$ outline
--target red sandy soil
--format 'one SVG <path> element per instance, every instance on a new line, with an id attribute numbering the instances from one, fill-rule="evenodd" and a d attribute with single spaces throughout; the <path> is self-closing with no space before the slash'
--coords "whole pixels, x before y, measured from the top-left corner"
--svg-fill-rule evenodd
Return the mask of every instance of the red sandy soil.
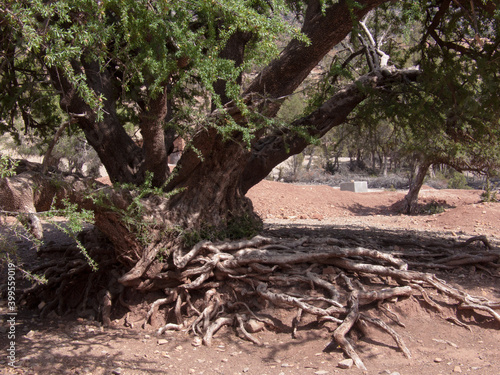
<path id="1" fill-rule="evenodd" d="M 283 219 L 299 223 L 312 219 L 317 223 L 342 225 L 347 224 L 388 228 L 415 229 L 419 230 L 438 231 L 451 234 L 486 235 L 493 238 L 500 238 L 500 203 L 481 203 L 481 190 L 462 190 L 448 189 L 438 190 L 424 185 L 419 196 L 419 201 L 423 206 L 434 201 L 445 207 L 445 212 L 433 215 L 421 215 L 409 216 L 400 214 L 400 206 L 396 203 L 405 197 L 406 191 L 371 191 L 367 193 L 354 193 L 323 185 L 297 185 L 267 181 L 263 181 L 249 191 L 248 196 L 252 199 L 255 209 L 262 218 L 270 222 L 278 222 Z"/>
<path id="2" fill-rule="evenodd" d="M 151 374 L 218 374 L 299 375 L 362 374 L 358 369 L 340 369 L 336 364 L 345 357 L 339 349 L 325 353 L 324 348 L 331 342 L 334 325 L 318 329 L 301 328 L 298 339 L 292 339 L 290 333 L 260 332 L 255 334 L 264 344 L 261 348 L 237 337 L 231 328 L 223 328 L 216 334 L 212 348 L 197 346 L 192 337 L 182 333 L 169 333 L 159 338 L 152 329 L 130 328 L 102 328 L 99 323 L 81 319 L 52 317 L 41 321 L 34 312 L 25 312 L 18 317 L 16 329 L 16 357 L 19 368 L 7 367 L 6 352 L 8 343 L 6 327 L 0 333 L 0 374 L 117 374 L 128 375 Z M 399 214 L 396 203 L 403 198 L 405 192 L 381 191 L 362 193 L 345 192 L 328 186 L 306 186 L 264 181 L 248 192 L 256 210 L 265 221 L 268 228 L 285 224 L 288 228 L 320 226 L 327 228 L 345 227 L 386 230 L 401 229 L 402 234 L 415 230 L 440 232 L 444 235 L 467 238 L 473 235 L 485 234 L 496 244 L 500 235 L 500 203 L 480 203 L 480 190 L 437 190 L 426 187 L 421 194 L 423 204 L 436 200 L 448 207 L 445 212 L 434 215 L 407 216 Z M 398 313 L 406 327 L 393 326 L 401 335 L 412 353 L 412 359 L 405 358 L 386 334 L 371 329 L 369 337 L 357 341 L 357 349 L 368 369 L 368 374 L 401 375 L 443 375 L 447 374 L 500 375 L 500 323 L 485 315 L 460 312 L 458 317 L 469 325 L 469 329 L 457 326 L 410 298 L 394 304 L 393 311 Z M 469 267 L 438 275 L 451 283 L 466 288 L 469 293 L 500 301 L 499 268 L 491 275 Z M 281 318 L 285 325 L 290 326 L 294 313 L 277 309 L 273 315 Z M 5 312 L 4 301 L 0 306 Z M 457 314 L 453 309 L 449 314 Z"/>

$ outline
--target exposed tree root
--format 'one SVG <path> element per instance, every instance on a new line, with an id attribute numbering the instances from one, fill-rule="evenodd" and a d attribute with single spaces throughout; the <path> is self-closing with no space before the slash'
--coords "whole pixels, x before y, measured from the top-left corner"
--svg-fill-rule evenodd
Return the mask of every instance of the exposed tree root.
<path id="1" fill-rule="evenodd" d="M 250 241 L 216 244 L 203 241 L 183 255 L 179 250 L 175 255 L 177 266 L 183 266 L 178 275 L 179 284 L 178 289 L 188 295 L 198 290 L 206 290 L 203 307 L 191 323 L 187 323 L 189 317 L 180 325 L 203 337 L 203 343 L 210 346 L 214 334 L 223 326 L 235 326 L 243 338 L 260 345 L 259 340 L 246 330 L 245 323 L 249 316 L 258 318 L 258 313 L 238 300 L 266 302 L 279 307 L 294 308 L 298 311 L 290 326 L 293 337 L 306 314 L 316 316 L 319 321 L 327 321 L 339 324 L 332 337 L 360 369 L 365 369 L 363 362 L 346 336 L 358 321 L 368 323 L 385 332 L 392 337 L 405 356 L 411 357 L 410 352 L 400 336 L 387 322 L 360 312 L 371 309 L 374 305 L 381 306 L 383 302 L 414 295 L 420 296 L 440 313 L 441 306 L 429 296 L 428 290 L 434 289 L 457 301 L 459 308 L 472 309 L 485 312 L 500 322 L 498 313 L 499 303 L 472 296 L 448 284 L 433 274 L 408 269 L 410 262 L 406 259 L 414 259 L 416 253 L 400 251 L 397 257 L 387 251 L 371 249 L 361 246 L 339 247 L 340 240 L 332 238 L 285 240 L 258 236 Z M 485 238 L 477 237 L 455 246 L 443 246 L 449 250 L 460 249 L 460 256 L 451 255 L 447 252 L 442 257 L 443 261 L 428 266 L 443 263 L 451 267 L 465 264 L 455 259 L 467 259 L 466 264 L 486 264 L 499 261 L 500 255 Z M 233 293 L 224 293 L 218 289 L 206 289 L 211 280 L 223 280 L 225 286 L 232 289 Z M 404 327 L 399 317 L 385 306 L 382 311 L 393 322 Z M 464 249 L 478 241 L 482 242 L 488 250 Z M 238 304 L 246 308 L 235 313 Z M 362 279 L 370 279 L 372 283 L 363 283 Z M 436 258 L 436 252 L 427 253 Z M 178 330 L 179 324 L 171 327 Z M 274 324 L 267 328 L 277 328 Z M 378 277 L 378 283 L 372 281 Z"/>
<path id="2" fill-rule="evenodd" d="M 359 312 L 358 291 L 354 290 L 350 295 L 347 304 L 349 310 L 343 321 L 335 331 L 333 336 L 335 340 L 349 357 L 353 360 L 355 364 L 358 368 L 363 370 L 367 370 L 363 362 L 359 356 L 356 352 L 351 343 L 347 340 L 346 335 L 351 329 L 359 318 Z"/>
<path id="3" fill-rule="evenodd" d="M 44 256 L 48 253 L 55 253 L 64 252 L 64 256 L 57 255 L 56 259 L 46 261 L 32 268 L 31 272 L 44 276 L 47 281 L 47 284 L 35 284 L 23 291 L 20 299 L 30 307 L 37 307 L 42 317 L 55 313 L 60 316 L 70 312 L 76 312 L 79 316 L 94 319 L 101 319 L 106 326 L 111 325 L 111 317 L 113 306 L 113 301 L 123 290 L 123 286 L 117 283 L 117 271 L 120 266 L 113 258 L 114 254 L 113 247 L 103 239 L 101 235 L 93 231 L 86 231 L 81 236 L 85 243 L 88 254 L 98 265 L 98 271 L 93 271 L 79 250 L 74 244 L 62 245 L 58 252 L 51 246 L 50 252 L 45 252 L 43 247 L 39 254 Z M 85 236 L 92 238 L 92 241 L 84 241 Z M 96 237 L 100 238 L 100 242 L 95 241 Z"/>
<path id="4" fill-rule="evenodd" d="M 130 272 L 119 274 L 110 251 L 90 251 L 100 264 L 108 267 L 106 274 L 92 274 L 90 268 L 80 256 L 47 262 L 38 267 L 50 280 L 51 300 L 45 292 L 39 295 L 46 303 L 41 312 L 54 310 L 61 315 L 70 308 L 63 297 L 77 278 L 83 283 L 82 296 L 74 306 L 81 313 L 96 305 L 101 308 L 100 317 L 105 325 L 112 325 L 113 307 L 129 306 L 124 300 L 124 284 L 130 289 L 162 292 L 166 295 L 149 304 L 145 312 L 141 327 L 146 328 L 154 315 L 161 314 L 165 323 L 156 331 L 159 335 L 169 330 L 186 331 L 198 336 L 205 345 L 211 345 L 214 335 L 223 326 L 233 326 L 241 337 L 258 345 L 262 345 L 255 333 L 264 326 L 273 330 L 286 325 L 294 337 L 307 317 L 314 317 L 319 324 L 326 322 L 337 324 L 332 338 L 361 370 L 366 368 L 349 337 L 354 328 L 368 324 L 388 334 L 407 358 L 411 357 L 411 353 L 394 327 L 405 327 L 399 316 L 389 306 L 402 298 L 417 297 L 443 315 L 444 297 L 455 301 L 458 309 L 470 309 L 487 314 L 500 325 L 500 302 L 470 295 L 465 291 L 449 284 L 432 273 L 419 271 L 413 268 L 432 268 L 443 264 L 451 269 L 466 264 L 495 269 L 500 262 L 500 251 L 483 237 L 476 237 L 456 245 L 416 242 L 388 246 L 387 237 L 368 241 L 362 238 L 304 237 L 297 239 L 258 236 L 249 240 L 215 243 L 204 241 L 185 251 L 176 248 L 167 263 L 158 263 L 155 257 L 159 243 L 153 244 Z M 263 315 L 261 310 L 267 307 L 281 307 L 297 311 L 292 322 L 280 322 Z M 39 286 L 27 290 L 24 296 L 28 299 L 45 289 Z M 127 315 L 124 324 L 132 325 Z M 439 292 L 437 296 L 431 294 L 431 290 Z"/>
<path id="5" fill-rule="evenodd" d="M 400 349 L 404 354 L 407 358 L 411 358 L 411 354 L 400 335 L 383 321 L 381 319 L 373 318 L 367 316 L 362 313 L 361 319 L 370 323 L 376 326 L 380 329 L 388 333 L 395 341 Z"/>

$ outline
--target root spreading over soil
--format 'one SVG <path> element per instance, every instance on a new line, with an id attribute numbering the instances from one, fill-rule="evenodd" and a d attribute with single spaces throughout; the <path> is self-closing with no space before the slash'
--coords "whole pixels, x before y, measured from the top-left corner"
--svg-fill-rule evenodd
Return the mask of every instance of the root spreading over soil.
<path id="1" fill-rule="evenodd" d="M 358 368 L 365 370 L 365 365 L 356 350 L 355 338 L 367 332 L 366 326 L 374 327 L 390 335 L 404 356 L 410 357 L 411 353 L 398 330 L 405 328 L 394 307 L 400 299 L 413 299 L 439 312 L 443 318 L 465 326 L 447 307 L 473 310 L 486 315 L 500 325 L 500 302 L 469 294 L 460 288 L 449 284 L 435 275 L 433 270 L 450 270 L 466 266 L 473 266 L 495 277 L 500 261 L 500 252 L 482 235 L 461 242 L 435 237 L 402 237 L 401 233 L 385 231 L 338 232 L 334 235 L 326 230 L 321 231 L 278 228 L 248 240 L 214 243 L 204 240 L 187 251 L 176 250 L 161 271 L 155 270 L 149 278 L 147 269 L 137 285 L 123 286 L 124 271 L 113 260 L 113 250 L 91 232 L 84 238 L 90 255 L 98 262 L 100 271 L 93 272 L 75 247 L 45 248 L 44 252 L 64 250 L 64 255 L 40 265 L 36 268 L 50 280 L 48 285 L 36 286 L 26 290 L 23 297 L 30 305 L 37 305 L 43 315 L 56 313 L 62 315 L 69 311 L 77 311 L 80 316 L 99 318 L 106 325 L 120 324 L 128 326 L 156 327 L 158 336 L 169 330 L 186 331 L 195 336 L 199 342 L 209 346 L 220 327 L 232 326 L 239 336 L 258 345 L 262 345 L 255 333 L 263 329 L 280 331 L 289 324 L 266 312 L 283 308 L 296 310 L 290 329 L 293 337 L 299 328 L 327 326 L 333 332 L 331 346 L 339 346 Z"/>

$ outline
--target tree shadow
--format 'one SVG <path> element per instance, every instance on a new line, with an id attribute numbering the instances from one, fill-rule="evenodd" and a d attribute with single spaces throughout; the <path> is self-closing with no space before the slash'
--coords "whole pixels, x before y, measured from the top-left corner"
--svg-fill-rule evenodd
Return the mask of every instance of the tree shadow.
<path id="1" fill-rule="evenodd" d="M 393 213 L 394 213 L 394 211 L 391 206 L 379 206 L 371 207 L 364 206 L 358 203 L 355 203 L 345 208 L 349 211 L 358 216 L 366 216 L 383 215 L 387 215 Z"/>
<path id="2" fill-rule="evenodd" d="M 67 317 L 58 321 L 40 320 L 35 316 L 36 311 L 24 311 L 24 316 L 19 321 L 18 358 L 24 358 L 24 363 L 31 368 L 36 368 L 38 374 L 75 373 L 73 369 L 87 369 L 91 372 L 99 368 L 103 368 L 110 372 L 119 367 L 125 372 L 165 373 L 162 367 L 164 359 L 154 352 L 166 350 L 175 352 L 177 344 L 173 341 L 163 348 L 148 340 L 144 341 L 144 336 L 148 331 L 136 331 L 129 329 L 107 329 L 102 333 L 98 324 Z M 394 254 L 410 255 L 434 244 L 439 248 L 460 244 L 461 241 L 438 232 L 425 232 L 391 229 L 363 228 L 353 225 L 329 225 L 319 224 L 309 225 L 291 223 L 278 225 L 266 225 L 263 235 L 286 238 L 315 237 L 334 238 L 349 246 L 362 246 Z M 484 288 L 489 290 L 496 298 L 500 297 L 498 289 L 498 279 L 493 277 L 485 270 L 471 266 L 458 267 L 451 269 L 436 269 L 429 264 L 428 269 L 450 284 L 458 286 L 464 290 Z M 262 360 L 270 361 L 280 353 L 291 348 L 300 348 L 306 343 L 321 339 L 324 346 L 328 344 L 328 340 L 322 337 L 322 330 L 312 323 L 299 328 L 301 338 L 297 340 L 289 339 L 282 343 L 275 343 L 260 350 Z M 482 314 L 468 310 L 458 310 L 456 318 L 467 324 L 495 329 L 499 329 L 499 323 Z M 132 340 L 138 345 L 149 347 L 151 355 L 136 357 L 134 352 L 124 352 L 113 345 L 121 340 Z M 80 333 L 71 331 L 71 327 L 88 325 L 92 330 Z M 467 249 L 481 251 L 485 250 L 481 242 L 468 244 Z M 244 351 L 255 351 L 239 339 L 233 342 Z M 273 319 L 274 323 L 280 326 L 284 333 L 289 334 L 291 329 L 287 324 L 280 324 L 279 320 Z M 366 343 L 393 349 L 394 346 L 364 339 Z M 39 340 L 32 340 L 25 335 L 33 329 Z M 6 335 L 2 335 L 0 342 L 1 347 L 7 346 Z M 498 252 L 498 243 L 492 242 L 493 248 L 491 252 Z M 183 336 L 184 343 L 190 339 Z M 102 347 L 99 352 L 96 348 Z M 424 305 L 424 301 L 419 302 Z"/>
<path id="3" fill-rule="evenodd" d="M 21 311 L 17 317 L 15 345 L 16 349 L 16 366 L 39 375 L 101 373 L 128 373 L 132 371 L 151 374 L 161 374 L 165 373 L 158 365 L 158 359 L 153 357 L 137 356 L 131 355 L 119 349 L 121 341 L 133 339 L 140 343 L 139 332 L 121 329 L 116 330 L 110 329 L 104 330 L 95 322 L 85 322 L 68 319 L 51 320 L 34 318 L 31 311 Z M 0 343 L 2 347 L 7 344 L 2 336 Z"/>

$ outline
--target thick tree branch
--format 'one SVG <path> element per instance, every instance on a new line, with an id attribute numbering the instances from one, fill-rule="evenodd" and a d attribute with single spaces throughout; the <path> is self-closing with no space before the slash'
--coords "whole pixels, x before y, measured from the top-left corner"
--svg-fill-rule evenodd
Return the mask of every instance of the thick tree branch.
<path id="1" fill-rule="evenodd" d="M 303 26 L 301 31 L 311 40 L 308 45 L 296 40 L 292 40 L 277 59 L 271 63 L 258 75 L 247 89 L 245 93 L 255 93 L 272 98 L 278 98 L 292 94 L 308 75 L 311 71 L 332 48 L 343 40 L 351 31 L 355 22 L 352 17 L 358 20 L 363 18 L 370 11 L 388 0 L 373 0 L 357 1 L 362 6 L 351 9 L 345 0 L 332 5 L 322 14 L 320 1 L 314 0 L 309 2 Z M 268 110 L 266 108 L 266 114 L 271 116 L 277 113 L 279 104 Z"/>
<path id="2" fill-rule="evenodd" d="M 321 137 L 334 127 L 344 123 L 354 108 L 366 98 L 368 89 L 375 89 L 396 83 L 408 80 L 414 81 L 421 72 L 415 68 L 403 69 L 405 70 L 383 69 L 368 74 L 336 93 L 319 108 L 308 116 L 294 122 L 291 128 L 298 127 L 305 128 L 311 137 Z M 285 129 L 270 135 L 262 139 L 254 145 L 251 156 L 244 173 L 242 183 L 242 189 L 245 193 L 253 186 L 268 175 L 274 167 L 292 155 L 302 152 L 311 141 L 291 130 Z"/>
<path id="3" fill-rule="evenodd" d="M 361 6 L 350 9 L 348 3 L 344 1 L 331 5 L 323 14 L 319 0 L 311 0 L 308 5 L 302 31 L 310 40 L 309 44 L 296 40 L 292 40 L 276 60 L 270 63 L 253 81 L 243 94 L 246 105 L 260 112 L 268 117 L 275 117 L 283 101 L 276 99 L 292 94 L 308 75 L 311 71 L 332 48 L 343 40 L 351 31 L 356 19 L 362 19 L 369 11 L 388 0 L 371 0 L 359 1 Z M 248 154 L 235 149 L 233 142 L 220 142 L 217 135 L 208 136 L 214 129 L 202 129 L 193 139 L 191 149 L 182 156 L 177 171 L 177 175 L 168 185 L 167 189 L 185 186 L 185 181 L 193 178 L 193 172 L 201 167 L 199 153 L 205 158 L 215 153 L 232 154 L 246 158 Z M 236 122 L 244 125 L 248 119 L 242 117 L 240 110 L 230 101 L 225 107 Z M 257 141 L 261 135 L 255 134 Z M 262 142 L 268 142 L 266 137 Z M 199 170 L 204 169 L 208 167 L 206 165 Z M 212 120 L 217 116 L 215 112 Z M 196 152 L 191 150 L 200 150 Z"/>
<path id="4" fill-rule="evenodd" d="M 95 149 L 113 182 L 126 182 L 139 183 L 143 181 L 143 177 L 139 174 L 143 158 L 142 151 L 126 132 L 119 120 L 116 111 L 116 94 L 113 79 L 110 72 L 101 70 L 97 63 L 86 63 L 84 67 L 75 61 L 73 65 L 79 70 L 84 69 L 87 78 L 87 82 L 97 95 L 102 94 L 105 99 L 103 103 L 103 121 L 97 121 L 96 115 L 90 106 L 81 98 L 76 89 L 65 76 L 63 71 L 55 67 L 47 68 L 54 88 L 60 92 L 60 104 L 62 109 L 68 113 L 86 114 L 77 118 L 78 125 L 83 131 L 89 144 Z"/>
<path id="5" fill-rule="evenodd" d="M 140 115 L 140 127 L 143 140 L 143 147 L 145 158 L 144 169 L 153 173 L 153 186 L 161 186 L 167 179 L 170 172 L 168 166 L 168 155 L 166 145 L 165 132 L 163 128 L 164 120 L 167 115 L 168 106 L 167 97 L 167 89 L 165 85 L 163 90 L 157 97 L 150 99 L 146 110 Z"/>

